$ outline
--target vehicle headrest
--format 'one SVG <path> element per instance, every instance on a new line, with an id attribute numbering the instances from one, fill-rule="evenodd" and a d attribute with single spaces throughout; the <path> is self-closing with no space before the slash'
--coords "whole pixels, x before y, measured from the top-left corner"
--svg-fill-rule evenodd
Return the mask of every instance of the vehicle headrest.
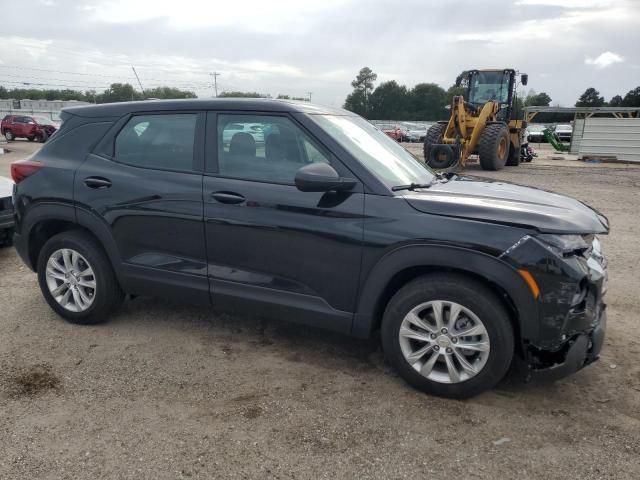
<path id="1" fill-rule="evenodd" d="M 256 155 L 256 144 L 255 140 L 251 134 L 244 132 L 239 132 L 234 134 L 231 140 L 229 150 L 230 154 L 252 155 Z"/>

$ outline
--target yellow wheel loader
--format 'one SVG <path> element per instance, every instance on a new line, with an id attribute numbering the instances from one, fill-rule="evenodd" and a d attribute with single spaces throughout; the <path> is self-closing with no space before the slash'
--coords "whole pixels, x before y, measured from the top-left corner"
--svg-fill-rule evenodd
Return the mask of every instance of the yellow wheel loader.
<path id="1" fill-rule="evenodd" d="M 427 132 L 424 144 L 424 154 L 426 163 L 434 169 L 444 171 L 455 171 L 465 167 L 471 155 L 477 154 L 483 170 L 498 170 L 507 165 L 518 165 L 520 161 L 521 142 L 523 130 L 527 125 L 522 119 L 523 111 L 515 112 L 517 86 L 519 73 L 512 69 L 502 70 L 471 70 L 463 72 L 456 81 L 456 86 L 466 86 L 466 95 L 453 97 L 450 119 L 431 126 Z M 527 85 L 528 74 L 520 74 L 521 85 Z"/>

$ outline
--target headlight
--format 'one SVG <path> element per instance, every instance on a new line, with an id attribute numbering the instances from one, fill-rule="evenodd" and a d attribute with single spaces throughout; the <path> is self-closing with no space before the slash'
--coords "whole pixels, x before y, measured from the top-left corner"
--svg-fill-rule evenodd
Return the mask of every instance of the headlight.
<path id="1" fill-rule="evenodd" d="M 581 255 L 591 247 L 593 236 L 589 235 L 566 235 L 542 234 L 535 237 L 537 239 L 546 247 L 559 256 L 564 257 L 576 255 Z"/>

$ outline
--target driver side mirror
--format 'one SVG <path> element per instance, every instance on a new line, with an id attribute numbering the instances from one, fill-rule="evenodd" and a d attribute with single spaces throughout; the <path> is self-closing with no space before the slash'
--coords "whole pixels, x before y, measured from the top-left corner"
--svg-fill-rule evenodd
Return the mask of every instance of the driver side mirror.
<path id="1" fill-rule="evenodd" d="M 303 192 L 317 192 L 340 191 L 349 190 L 355 186 L 357 182 L 353 179 L 340 177 L 337 171 L 329 164 L 317 162 L 309 164 L 302 167 L 297 171 L 295 178 L 295 184 L 298 189 Z"/>
<path id="2" fill-rule="evenodd" d="M 524 73 L 521 76 L 521 82 L 523 86 L 526 86 L 528 82 L 528 74 Z"/>

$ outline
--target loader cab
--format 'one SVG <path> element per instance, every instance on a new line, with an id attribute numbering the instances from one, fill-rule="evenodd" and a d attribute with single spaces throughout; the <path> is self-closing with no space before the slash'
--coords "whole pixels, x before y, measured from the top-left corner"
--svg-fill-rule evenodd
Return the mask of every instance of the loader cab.
<path id="1" fill-rule="evenodd" d="M 467 88 L 467 102 L 476 108 L 480 108 L 490 101 L 494 101 L 498 103 L 500 107 L 498 118 L 503 121 L 507 122 L 511 120 L 514 100 L 514 96 L 516 81 L 516 72 L 512 69 L 505 69 L 503 70 L 473 70 L 466 72 L 459 79 L 460 84 L 466 84 Z M 526 82 L 525 77 L 522 79 Z"/>

